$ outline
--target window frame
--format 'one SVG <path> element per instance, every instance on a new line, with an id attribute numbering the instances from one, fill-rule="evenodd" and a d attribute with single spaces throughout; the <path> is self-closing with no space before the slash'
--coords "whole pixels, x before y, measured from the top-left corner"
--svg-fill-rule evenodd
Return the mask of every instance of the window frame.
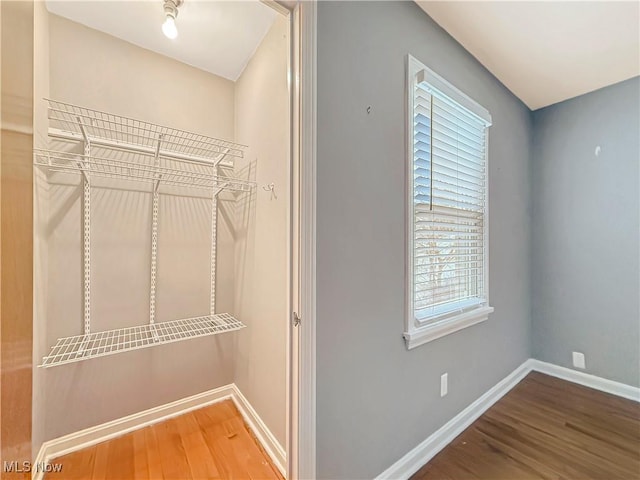
<path id="1" fill-rule="evenodd" d="M 404 337 L 407 349 L 411 349 L 426 343 L 487 320 L 489 316 L 494 310 L 489 301 L 489 157 L 488 132 L 492 122 L 491 115 L 487 110 L 430 69 L 411 55 L 407 55 L 406 74 L 406 160 L 406 253 L 405 258 L 406 266 L 406 308 Z M 436 317 L 421 319 L 416 318 L 414 307 L 414 232 L 415 226 L 414 211 L 414 90 L 417 84 L 425 81 L 440 92 L 485 121 L 485 178 L 483 228 L 483 277 L 485 302 L 473 308 Z"/>

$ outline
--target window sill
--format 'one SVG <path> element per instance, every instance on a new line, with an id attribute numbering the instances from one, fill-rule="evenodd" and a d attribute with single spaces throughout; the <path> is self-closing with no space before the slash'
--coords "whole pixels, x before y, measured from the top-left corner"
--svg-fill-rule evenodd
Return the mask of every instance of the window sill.
<path id="1" fill-rule="evenodd" d="M 494 311 L 494 307 L 485 306 L 456 316 L 443 321 L 417 328 L 410 332 L 405 332 L 404 336 L 407 348 L 409 350 L 426 343 L 487 320 L 489 315 Z"/>

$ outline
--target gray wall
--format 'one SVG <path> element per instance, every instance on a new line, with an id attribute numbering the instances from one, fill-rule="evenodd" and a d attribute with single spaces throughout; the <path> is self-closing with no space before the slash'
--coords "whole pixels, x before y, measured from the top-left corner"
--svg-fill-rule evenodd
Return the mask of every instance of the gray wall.
<path id="1" fill-rule="evenodd" d="M 317 473 L 320 478 L 344 479 L 372 478 L 391 465 L 510 372 L 530 356 L 530 191 L 529 165 L 531 112 L 413 2 L 318 2 L 318 21 L 317 334 Z M 490 267 L 491 301 L 496 310 L 488 321 L 408 351 L 402 339 L 404 325 L 405 179 L 405 57 L 409 52 L 488 109 L 494 118 L 490 133 Z M 449 395 L 440 399 L 439 378 L 445 371 L 449 373 Z"/>
<path id="2" fill-rule="evenodd" d="M 532 169 L 533 201 L 533 279 L 532 283 L 533 333 L 533 351 L 535 358 L 571 368 L 571 351 L 579 351 L 585 354 L 588 373 L 636 386 L 640 385 L 640 314 L 639 225 L 640 129 L 640 78 L 635 78 L 534 112 L 534 143 Z M 599 156 L 594 155 L 597 145 L 601 150 Z"/>

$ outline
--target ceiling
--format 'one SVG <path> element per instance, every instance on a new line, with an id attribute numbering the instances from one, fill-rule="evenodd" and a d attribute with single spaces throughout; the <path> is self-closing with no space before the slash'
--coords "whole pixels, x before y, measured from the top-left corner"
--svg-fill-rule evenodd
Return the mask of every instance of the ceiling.
<path id="1" fill-rule="evenodd" d="M 236 81 L 279 13 L 258 1 L 239 0 L 214 2 L 210 1 L 186 0 L 180 8 L 176 22 L 179 34 L 175 40 L 167 39 L 160 30 L 164 20 L 163 1 L 63 1 L 47 0 L 47 7 L 50 12 L 127 41 L 139 46 L 231 80 Z"/>
<path id="2" fill-rule="evenodd" d="M 640 75 L 640 2 L 584 1 L 558 2 L 535 1 L 521 2 L 481 1 L 439 1 L 435 2 L 417 1 L 420 7 L 461 44 L 532 110 L 546 106 Z"/>

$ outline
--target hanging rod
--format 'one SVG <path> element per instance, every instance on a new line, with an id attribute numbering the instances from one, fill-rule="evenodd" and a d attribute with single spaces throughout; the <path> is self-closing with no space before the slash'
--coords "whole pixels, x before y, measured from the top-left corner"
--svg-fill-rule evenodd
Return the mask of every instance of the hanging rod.
<path id="1" fill-rule="evenodd" d="M 108 158 L 81 154 L 40 149 L 34 149 L 34 164 L 46 170 L 57 171 L 76 172 L 101 177 L 143 181 L 155 183 L 159 181 L 162 185 L 178 186 L 203 189 L 219 189 L 240 192 L 248 192 L 255 186 L 255 182 L 238 179 L 227 175 L 215 175 L 215 166 L 211 165 L 180 164 L 181 168 L 156 165 L 153 161 L 153 157 L 142 158 L 138 161 Z"/>

